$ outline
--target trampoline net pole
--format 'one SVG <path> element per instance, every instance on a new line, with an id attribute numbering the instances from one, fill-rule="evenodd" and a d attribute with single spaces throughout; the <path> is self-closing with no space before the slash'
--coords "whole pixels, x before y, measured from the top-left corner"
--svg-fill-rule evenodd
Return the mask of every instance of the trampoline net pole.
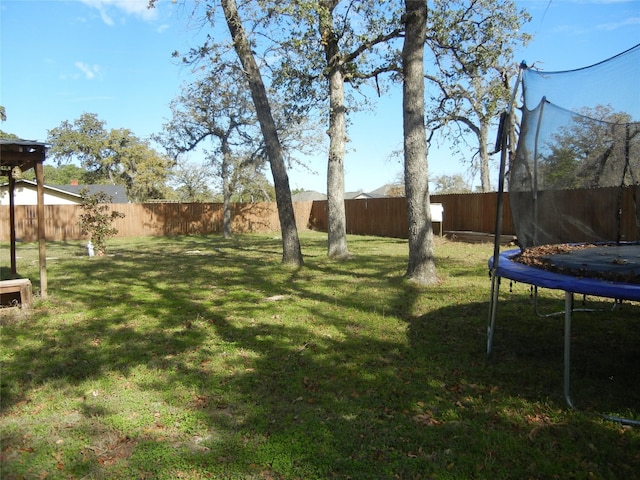
<path id="1" fill-rule="evenodd" d="M 494 237 L 493 264 L 490 272 L 491 284 L 491 291 L 489 317 L 487 332 L 487 356 L 491 355 L 492 347 L 497 311 L 497 307 L 499 288 L 499 279 L 496 274 L 499 263 L 499 259 L 502 229 L 503 204 L 504 200 L 504 183 L 506 168 L 506 163 L 509 150 L 510 131 L 512 127 L 512 113 L 515 100 L 526 64 L 522 62 L 519 67 L 518 76 L 513 89 L 511 98 L 506 111 L 502 113 L 499 132 L 500 138 L 498 139 L 501 151 L 498 186 Z"/>

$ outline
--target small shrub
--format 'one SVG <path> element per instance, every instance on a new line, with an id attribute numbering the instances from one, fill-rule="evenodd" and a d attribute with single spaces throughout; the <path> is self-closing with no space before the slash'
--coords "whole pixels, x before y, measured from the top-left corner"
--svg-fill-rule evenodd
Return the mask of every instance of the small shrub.
<path id="1" fill-rule="evenodd" d="M 98 192 L 90 195 L 88 189 L 84 189 L 80 192 L 82 199 L 82 203 L 81 207 L 84 213 L 80 215 L 79 225 L 83 234 L 90 236 L 90 240 L 99 255 L 105 254 L 106 248 L 106 241 L 117 234 L 118 230 L 111 224 L 118 218 L 125 218 L 123 212 L 111 211 L 107 204 L 112 202 L 112 197 L 103 192 Z"/>

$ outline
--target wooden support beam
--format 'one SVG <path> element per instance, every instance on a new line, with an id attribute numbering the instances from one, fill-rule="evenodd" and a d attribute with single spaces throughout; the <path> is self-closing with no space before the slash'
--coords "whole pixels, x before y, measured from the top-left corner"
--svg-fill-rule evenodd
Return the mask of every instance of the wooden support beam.
<path id="1" fill-rule="evenodd" d="M 14 194 L 15 192 L 15 179 L 9 174 L 9 203 L 10 207 L 9 211 L 10 221 L 10 262 L 11 272 L 13 276 L 17 275 L 16 248 L 15 204 Z"/>
<path id="2" fill-rule="evenodd" d="M 40 159 L 35 165 L 35 169 L 37 185 L 37 210 L 38 232 L 39 254 L 40 280 L 40 298 L 47 299 L 47 281 L 46 258 L 46 243 L 44 205 L 44 176 L 43 169 L 44 153 Z"/>

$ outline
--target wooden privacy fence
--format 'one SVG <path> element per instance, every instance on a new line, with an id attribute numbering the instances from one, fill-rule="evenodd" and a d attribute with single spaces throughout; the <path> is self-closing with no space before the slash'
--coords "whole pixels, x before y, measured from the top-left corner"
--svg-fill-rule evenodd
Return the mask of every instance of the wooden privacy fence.
<path id="1" fill-rule="evenodd" d="M 126 217 L 117 219 L 113 225 L 118 231 L 117 237 L 160 236 L 221 233 L 223 222 L 223 205 L 218 203 L 150 203 L 146 204 L 109 204 L 110 209 L 124 213 Z M 232 205 L 232 230 L 237 233 L 258 232 L 279 232 L 280 226 L 276 203 L 245 203 Z M 45 210 L 45 234 L 47 240 L 75 240 L 88 238 L 81 233 L 78 223 L 82 210 L 78 205 L 46 205 Z M 16 226 L 16 237 L 22 241 L 28 242 L 37 240 L 37 225 L 36 206 L 15 206 Z M 295 202 L 294 209 L 297 224 L 302 230 L 308 225 L 312 202 Z M 9 241 L 9 206 L 0 206 L 0 241 Z"/>
<path id="2" fill-rule="evenodd" d="M 222 232 L 223 204 L 197 203 L 151 203 L 147 204 L 114 204 L 109 207 L 126 215 L 114 223 L 120 237 L 183 235 L 188 234 L 216 234 Z M 613 239 L 618 227 L 618 217 L 610 211 L 600 211 L 603 205 L 621 205 L 620 226 L 623 240 L 640 240 L 634 206 L 636 201 L 633 186 L 621 191 L 616 188 L 585 189 L 545 192 L 545 200 L 548 204 L 569 205 L 575 221 L 598 226 L 597 230 Z M 347 232 L 354 234 L 407 238 L 406 198 L 389 198 L 345 200 Z M 467 231 L 494 234 L 498 194 L 484 193 L 441 195 L 432 195 L 430 201 L 444 206 L 443 231 Z M 280 232 L 280 225 L 275 203 L 253 203 L 249 204 L 232 204 L 232 230 L 239 233 Z M 78 219 L 82 212 L 80 206 L 56 205 L 45 207 L 45 231 L 47 240 L 76 240 L 85 238 L 78 227 Z M 311 229 L 327 231 L 327 201 L 294 202 L 296 221 L 299 230 Z M 36 206 L 16 206 L 16 237 L 23 241 L 36 241 L 37 224 Z M 515 235 L 508 193 L 504 193 L 504 201 L 502 234 Z M 0 206 L 0 241 L 9 241 L 9 206 Z M 434 231 L 439 232 L 439 226 L 434 226 Z"/>
<path id="3" fill-rule="evenodd" d="M 347 232 L 352 234 L 371 235 L 401 238 L 407 238 L 408 226 L 406 207 L 406 198 L 402 197 L 389 198 L 359 199 L 345 201 Z M 444 231 L 469 231 L 487 233 L 495 233 L 495 225 L 497 205 L 497 193 L 487 193 L 439 195 L 431 195 L 430 202 L 442 204 L 444 209 L 442 227 Z M 310 222 L 312 227 L 323 231 L 327 231 L 327 201 L 316 201 L 313 205 Z M 508 195 L 505 195 L 502 233 L 510 235 L 515 235 L 511 214 Z M 434 226 L 434 232 L 440 232 L 439 226 Z"/>
<path id="4" fill-rule="evenodd" d="M 635 203 L 640 201 L 640 187 L 628 187 L 622 190 L 613 187 L 609 188 L 583 189 L 550 191 L 544 192 L 546 205 L 557 205 L 571 216 L 570 220 L 556 216 L 544 220 L 550 222 L 574 222 L 578 224 L 592 225 L 604 238 L 617 239 L 618 221 L 620 221 L 621 238 L 628 241 L 640 240 L 639 228 L 635 214 Z M 396 198 L 345 200 L 347 233 L 407 238 L 408 228 L 405 197 Z M 444 210 L 442 227 L 444 231 L 464 231 L 496 234 L 495 229 L 498 193 L 485 193 L 431 195 L 430 202 L 443 204 Z M 327 201 L 315 201 L 312 209 L 310 222 L 312 227 L 323 231 L 327 231 Z M 509 193 L 505 193 L 502 218 L 502 235 L 516 235 L 511 209 Z M 617 206 L 620 205 L 620 220 L 616 214 Z M 542 215 L 550 213 L 548 208 L 545 212 L 543 206 Z M 440 229 L 434 226 L 434 232 Z"/>

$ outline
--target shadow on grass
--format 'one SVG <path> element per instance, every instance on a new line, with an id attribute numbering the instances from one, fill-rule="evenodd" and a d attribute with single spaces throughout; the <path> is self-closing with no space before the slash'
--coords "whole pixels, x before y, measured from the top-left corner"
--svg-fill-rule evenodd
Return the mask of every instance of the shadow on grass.
<path id="1" fill-rule="evenodd" d="M 59 264 L 49 286 L 60 299 L 30 319 L 5 323 L 5 335 L 16 340 L 16 347 L 3 366 L 3 413 L 7 418 L 46 385 L 57 385 L 56 391 L 75 399 L 66 415 L 80 415 L 84 422 L 68 420 L 69 428 L 87 427 L 86 437 L 102 437 L 105 445 L 78 448 L 80 453 L 65 460 L 65 469 L 76 475 L 92 475 L 98 478 L 175 477 L 178 471 L 188 478 L 350 478 L 481 478 L 577 476 L 595 469 L 605 478 L 635 472 L 640 466 L 637 455 L 638 435 L 625 438 L 618 428 L 566 410 L 561 395 L 562 325 L 555 319 L 525 319 L 521 305 L 505 305 L 496 340 L 496 358 L 487 363 L 484 353 L 487 302 L 451 304 L 417 316 L 411 312 L 423 293 L 401 282 L 404 265 L 398 258 L 385 258 L 372 252 L 340 264 L 319 258 L 302 269 L 280 268 L 278 241 L 188 238 L 159 241 L 147 252 L 121 245 L 110 258 Z M 113 425 L 113 407 L 86 393 L 87 383 L 111 375 L 122 379 L 123 386 L 141 367 L 155 373 L 136 380 L 142 392 L 153 392 L 148 401 L 170 406 L 176 417 L 192 415 L 198 420 L 174 439 L 156 418 L 143 431 Z M 637 358 L 633 336 L 624 334 L 602 344 L 592 320 L 591 327 L 576 327 L 578 373 L 596 381 L 611 366 L 621 367 L 624 381 L 634 379 Z M 3 465 L 4 472 L 18 476 L 25 449 L 42 448 L 53 439 L 35 439 L 26 426 L 14 425 L 2 443 L 14 446 Z M 602 356 L 588 361 L 591 348 L 614 348 L 618 361 L 604 365 Z M 440 285 L 436 295 L 453 299 L 460 293 Z M 638 393 L 619 385 L 625 400 L 635 401 Z M 464 262 L 444 258 L 448 269 L 463 268 Z M 54 328 L 48 323 L 48 314 L 58 319 Z M 121 452 L 107 456 L 95 451 Z"/>

